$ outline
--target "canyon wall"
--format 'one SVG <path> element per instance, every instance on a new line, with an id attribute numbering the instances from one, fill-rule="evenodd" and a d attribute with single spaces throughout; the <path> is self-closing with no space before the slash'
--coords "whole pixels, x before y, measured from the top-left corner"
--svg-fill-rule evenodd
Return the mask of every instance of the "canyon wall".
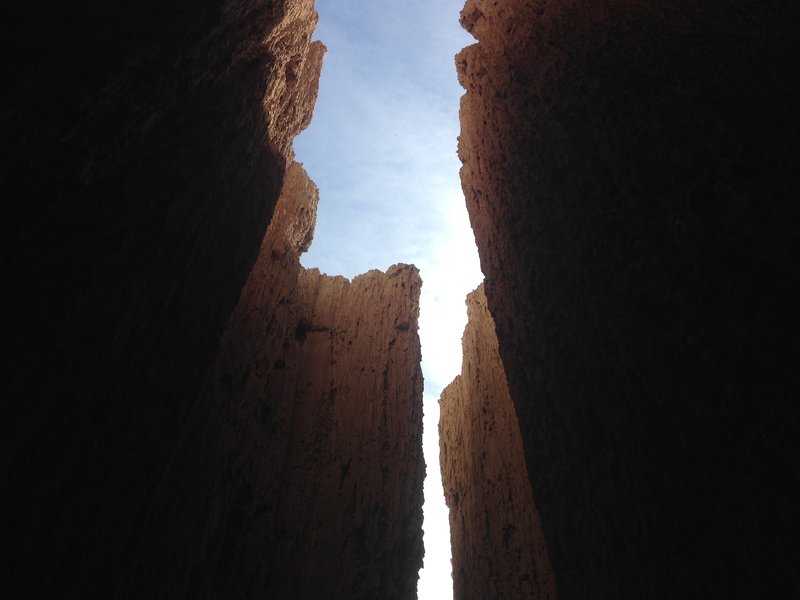
<path id="1" fill-rule="evenodd" d="M 0 573 L 16 597 L 189 597 L 413 597 L 421 554 L 421 382 L 416 321 L 419 279 L 413 267 L 399 266 L 348 281 L 301 270 L 296 258 L 311 240 L 317 191 L 293 160 L 292 139 L 310 121 L 325 47 L 310 39 L 317 19 L 312 0 L 219 0 L 148 2 L 11 3 L 0 9 L 4 82 L 0 96 L 0 187 L 7 213 L 2 222 L 0 263 L 6 284 L 0 307 L 0 332 L 6 357 L 0 370 L 0 479 L 2 486 Z"/>
<path id="2" fill-rule="evenodd" d="M 144 598 L 169 591 L 169 597 L 364 598 L 415 598 L 417 574 L 422 562 L 422 487 L 425 466 L 421 451 L 422 381 L 417 323 L 421 282 L 417 270 L 409 265 L 396 265 L 384 273 L 373 271 L 350 280 L 301 268 L 299 258 L 313 236 L 318 191 L 297 163 L 289 167 L 285 185 L 256 262 L 223 336 L 217 361 L 173 456 L 146 526 L 153 539 L 146 539 L 143 548 L 161 547 L 158 557 L 145 553 L 128 587 Z M 181 587 L 164 590 L 165 579 Z"/>
<path id="3" fill-rule="evenodd" d="M 467 296 L 468 322 L 462 339 L 463 360 L 461 373 L 443 392 L 440 398 L 440 464 L 450 523 L 454 593 L 455 600 L 490 598 L 555 600 L 555 586 L 539 519 L 527 474 L 519 427 L 499 353 L 494 322 L 488 310 L 482 285 Z"/>
<path id="4" fill-rule="evenodd" d="M 798 97 L 791 89 L 798 47 L 797 4 L 788 2 L 661 0 L 468 0 L 461 22 L 479 41 L 457 56 L 458 77 L 467 91 L 461 105 L 462 182 L 486 280 L 485 290 L 521 431 L 528 470 L 560 598 L 712 598 L 797 597 L 800 557 L 795 542 L 800 521 L 797 380 L 798 333 L 797 234 Z"/>

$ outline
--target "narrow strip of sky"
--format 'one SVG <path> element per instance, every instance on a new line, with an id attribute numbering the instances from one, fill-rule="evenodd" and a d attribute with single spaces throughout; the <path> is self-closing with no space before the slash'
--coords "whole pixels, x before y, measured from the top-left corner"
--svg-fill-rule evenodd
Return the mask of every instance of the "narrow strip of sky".
<path id="1" fill-rule="evenodd" d="M 460 340 L 466 320 L 465 297 L 482 279 L 458 177 L 460 164 L 456 156 L 459 99 L 463 92 L 455 77 L 454 54 L 473 41 L 458 25 L 458 15 L 464 0 L 373 0 L 369 3 L 352 0 L 316 0 L 320 20 L 315 37 L 328 46 L 313 122 L 295 141 L 296 155 L 321 190 L 314 244 L 301 262 L 324 272 L 350 277 L 376 267 L 383 270 L 397 262 L 415 263 L 420 269 L 423 280 L 420 326 L 425 381 L 423 446 L 429 473 L 425 483 L 424 523 L 426 555 L 418 589 L 420 600 L 452 597 L 449 536 L 438 462 L 438 396 L 460 370 L 461 354 Z"/>

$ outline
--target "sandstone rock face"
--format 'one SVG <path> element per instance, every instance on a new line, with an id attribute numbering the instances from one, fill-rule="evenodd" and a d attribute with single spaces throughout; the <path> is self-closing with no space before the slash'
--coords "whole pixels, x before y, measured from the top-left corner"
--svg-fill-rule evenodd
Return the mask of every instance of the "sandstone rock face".
<path id="1" fill-rule="evenodd" d="M 126 597 L 125 586 L 142 556 L 162 557 L 158 533 L 147 528 L 166 472 L 198 402 L 198 394 L 217 354 L 220 338 L 256 257 L 292 157 L 291 139 L 310 120 L 324 47 L 309 40 L 317 19 L 312 0 L 203 0 L 196 2 L 45 2 L 4 4 L 0 12 L 4 80 L 0 97 L 0 191 L 7 212 L 1 226 L 0 261 L 5 284 L 0 307 L 0 333 L 7 358 L 0 369 L 0 471 L 5 509 L 0 513 L 2 578 L 30 597 Z M 172 589 L 173 575 L 147 585 Z M 185 513 L 186 521 L 200 522 L 204 515 Z"/>
<path id="2" fill-rule="evenodd" d="M 527 473 L 517 417 L 509 394 L 504 370 L 499 354 L 494 322 L 489 312 L 482 285 L 467 297 L 468 322 L 462 341 L 464 355 L 461 374 L 443 391 L 440 400 L 440 463 L 450 521 L 454 592 L 456 600 L 491 598 L 555 600 L 555 584 Z"/>
<path id="3" fill-rule="evenodd" d="M 172 572 L 184 571 L 170 597 L 365 598 L 413 598 L 422 557 L 422 487 L 425 466 L 421 451 L 422 381 L 417 323 L 421 282 L 416 267 L 398 264 L 384 273 L 373 271 L 349 280 L 301 268 L 299 258 L 312 239 L 318 192 L 301 167 L 293 163 L 254 268 L 224 334 L 218 359 L 167 473 L 147 529 L 157 533 L 145 546 L 160 544 L 168 548 L 156 561 L 146 554 L 129 590 L 141 582 L 163 582 Z M 142 598 L 164 591 L 162 586 L 141 588 Z"/>
<path id="4" fill-rule="evenodd" d="M 527 463 L 560 598 L 798 597 L 799 556 L 795 547 L 800 506 L 795 490 L 800 470 L 796 370 L 798 320 L 796 219 L 798 104 L 789 87 L 798 45 L 796 4 L 788 2 L 661 0 L 518 0 L 503 2 L 468 0 L 461 21 L 479 40 L 457 56 L 459 77 L 467 92 L 461 103 L 462 182 L 486 280 L 485 289 L 520 426 Z"/>
<path id="5" fill-rule="evenodd" d="M 2 486 L 0 577 L 16 598 L 413 598 L 422 552 L 421 374 L 417 319 L 420 279 L 414 267 L 397 265 L 385 273 L 371 272 L 351 281 L 302 270 L 297 259 L 313 238 L 317 189 L 293 159 L 292 139 L 310 121 L 325 47 L 310 40 L 317 19 L 312 0 L 201 0 L 197 2 L 45 2 L 0 8 L 5 75 L 0 98 L 0 191 L 10 218 L 2 219 L 0 260 L 7 291 L 0 301 L 0 332 L 7 358 L 0 369 L 0 479 Z"/>

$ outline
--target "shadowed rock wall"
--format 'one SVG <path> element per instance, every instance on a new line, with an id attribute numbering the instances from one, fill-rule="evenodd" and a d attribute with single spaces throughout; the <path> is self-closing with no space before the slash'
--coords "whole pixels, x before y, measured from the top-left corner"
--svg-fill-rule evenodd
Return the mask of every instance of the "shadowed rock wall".
<path id="1" fill-rule="evenodd" d="M 15 597 L 249 597 L 263 592 L 279 598 L 334 590 L 343 597 L 412 595 L 420 553 L 421 458 L 419 451 L 416 316 L 417 275 L 408 267 L 347 282 L 301 272 L 283 245 L 266 256 L 235 317 L 228 321 L 254 264 L 293 156 L 292 139 L 310 121 L 324 47 L 309 41 L 317 19 L 312 0 L 248 0 L 56 2 L 5 4 L 0 12 L 4 82 L 0 90 L 0 192 L 6 211 L 0 238 L 0 263 L 5 283 L 0 306 L 0 331 L 5 359 L 0 370 L 0 480 L 2 484 L 0 579 L 13 583 Z M 298 206 L 276 216 L 275 226 L 299 249 L 310 240 L 312 184 L 296 173 L 286 183 Z M 366 358 L 364 379 L 351 380 L 331 363 L 352 364 Z M 258 284 L 278 294 L 265 305 L 248 303 Z M 351 324 L 357 313 L 384 319 L 373 326 Z M 257 391 L 239 392 L 246 381 Z"/>
<path id="2" fill-rule="evenodd" d="M 499 354 L 494 322 L 488 310 L 482 285 L 467 296 L 468 322 L 462 340 L 464 354 L 461 373 L 443 392 L 440 398 L 440 461 L 446 501 L 449 508 L 454 594 L 456 600 L 491 598 L 555 600 L 555 585 L 527 473 L 519 428 Z"/>
<path id="3" fill-rule="evenodd" d="M 415 598 L 417 575 L 422 559 L 422 485 L 425 467 L 421 452 L 422 381 L 417 323 L 421 282 L 416 268 L 400 264 L 383 273 L 374 270 L 351 281 L 301 268 L 299 258 L 313 238 L 318 192 L 301 167 L 295 163 L 288 170 L 285 185 L 256 263 L 223 336 L 219 356 L 173 458 L 147 528 L 154 533 L 144 548 L 159 544 L 170 548 L 158 562 L 146 554 L 133 582 L 160 582 L 177 570 L 185 569 L 184 587 L 169 595 L 182 597 L 355 598 Z M 144 586 L 142 597 L 164 592 L 163 587 Z"/>
<path id="4" fill-rule="evenodd" d="M 800 557 L 795 542 L 800 522 L 797 381 L 797 166 L 798 101 L 791 87 L 798 48 L 796 4 L 791 2 L 697 1 L 469 0 L 461 21 L 480 41 L 457 56 L 459 78 L 467 91 L 461 106 L 462 181 L 486 279 L 485 289 L 521 430 L 529 474 L 561 598 L 718 598 L 797 597 Z"/>

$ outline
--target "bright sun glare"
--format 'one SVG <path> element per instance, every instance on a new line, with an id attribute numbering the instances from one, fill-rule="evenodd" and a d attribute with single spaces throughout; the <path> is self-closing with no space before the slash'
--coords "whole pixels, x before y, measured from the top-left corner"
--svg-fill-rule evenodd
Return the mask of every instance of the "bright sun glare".
<path id="1" fill-rule="evenodd" d="M 424 527 L 425 557 L 418 588 L 420 600 L 452 597 L 449 529 L 440 476 L 438 446 L 438 396 L 461 369 L 461 335 L 466 322 L 465 297 L 482 279 L 459 181 L 456 147 L 460 90 L 455 73 L 454 54 L 473 41 L 459 26 L 457 17 L 464 0 L 374 0 L 368 4 L 351 0 L 316 0 L 320 19 L 315 37 L 328 46 L 313 123 L 295 142 L 296 155 L 321 190 L 315 241 L 302 260 L 304 266 L 350 277 L 373 268 L 385 269 L 396 262 L 414 263 L 420 268 L 423 284 L 421 299 L 420 330 L 425 381 L 423 445 L 428 475 L 425 482 Z"/>

